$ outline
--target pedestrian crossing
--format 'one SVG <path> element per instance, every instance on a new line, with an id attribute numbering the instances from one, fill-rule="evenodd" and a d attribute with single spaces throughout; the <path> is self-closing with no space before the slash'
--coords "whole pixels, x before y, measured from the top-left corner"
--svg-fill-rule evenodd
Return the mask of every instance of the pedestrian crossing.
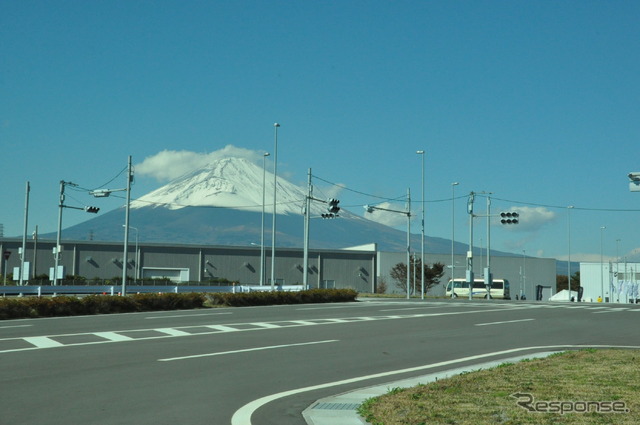
<path id="1" fill-rule="evenodd" d="M 454 315 L 533 309 L 552 309 L 587 310 L 595 314 L 612 314 L 640 312 L 639 306 L 631 305 L 623 307 L 619 304 L 611 305 L 600 305 L 584 303 L 575 304 L 561 303 L 556 304 L 540 303 L 498 303 L 487 302 L 453 303 L 436 301 L 427 303 L 419 303 L 425 308 L 420 312 L 405 314 L 390 314 L 335 318 L 323 318 L 300 320 L 290 320 L 267 322 L 257 322 L 196 325 L 177 327 L 166 327 L 112 331 L 88 332 L 82 333 L 4 338 L 0 338 L 0 353 L 99 344 L 194 336 L 201 335 L 278 329 L 296 327 L 387 320 L 410 319 Z M 433 306 L 448 307 L 446 310 L 434 309 Z M 390 303 L 379 303 L 389 307 Z M 398 304 L 398 311 L 404 310 Z M 391 311 L 387 309 L 379 311 Z"/>

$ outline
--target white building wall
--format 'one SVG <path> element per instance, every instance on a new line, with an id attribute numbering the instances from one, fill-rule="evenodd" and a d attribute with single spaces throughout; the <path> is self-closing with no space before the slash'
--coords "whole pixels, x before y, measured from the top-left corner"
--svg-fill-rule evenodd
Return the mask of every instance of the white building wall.
<path id="1" fill-rule="evenodd" d="M 581 285 L 584 289 L 583 300 L 589 302 L 597 302 L 598 298 L 602 296 L 603 302 L 620 303 L 626 303 L 635 302 L 640 296 L 640 263 L 623 263 L 580 263 L 580 277 Z"/>

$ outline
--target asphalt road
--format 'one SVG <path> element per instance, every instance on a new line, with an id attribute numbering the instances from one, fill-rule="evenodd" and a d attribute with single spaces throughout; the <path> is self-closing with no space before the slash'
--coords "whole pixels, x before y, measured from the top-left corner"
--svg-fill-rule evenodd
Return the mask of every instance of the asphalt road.
<path id="1" fill-rule="evenodd" d="M 453 300 L 427 301 L 373 301 L 344 304 L 308 305 L 180 311 L 45 319 L 0 321 L 0 424 L 39 424 L 160 425 L 164 424 L 251 425 L 305 425 L 301 412 L 318 399 L 357 388 L 524 354 L 599 345 L 640 346 L 640 335 L 637 329 L 640 311 L 636 305 L 570 304 Z"/>

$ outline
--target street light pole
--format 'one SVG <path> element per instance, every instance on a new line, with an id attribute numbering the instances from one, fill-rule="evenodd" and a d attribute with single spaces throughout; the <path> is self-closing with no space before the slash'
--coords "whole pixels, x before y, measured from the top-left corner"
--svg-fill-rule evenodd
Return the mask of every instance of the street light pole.
<path id="1" fill-rule="evenodd" d="M 278 133 L 278 129 L 281 125 L 277 123 L 274 123 L 274 177 L 273 200 L 272 234 L 271 266 L 271 290 L 274 291 L 275 289 L 275 258 L 276 236 L 276 215 L 277 211 L 276 207 L 277 195 L 277 155 Z"/>
<path id="2" fill-rule="evenodd" d="M 425 174 L 424 162 L 425 150 L 418 150 L 416 153 L 422 156 L 422 174 L 421 178 L 422 192 L 422 208 L 421 231 L 421 299 L 424 300 L 425 294 L 425 273 L 424 269 L 425 267 L 424 260 L 425 262 L 424 253 L 425 225 L 425 191 L 424 172 Z"/>
<path id="3" fill-rule="evenodd" d="M 131 191 L 132 169 L 132 157 L 128 155 L 127 181 L 126 192 L 125 219 L 125 231 L 124 238 L 123 261 L 122 284 L 121 293 L 122 297 L 126 295 L 127 273 L 127 267 L 129 232 L 129 224 Z"/>
<path id="4" fill-rule="evenodd" d="M 395 210 L 379 207 L 367 205 L 364 206 L 366 212 L 370 213 L 376 210 L 386 211 L 403 214 L 407 215 L 407 256 L 406 277 L 407 299 L 411 298 L 410 297 L 410 235 L 410 222 L 411 218 L 410 201 L 410 190 L 408 187 L 407 192 L 407 199 L 406 210 L 404 211 Z"/>
<path id="5" fill-rule="evenodd" d="M 568 216 L 568 259 L 567 263 L 568 295 L 568 301 L 571 302 L 571 214 L 571 210 L 575 207 L 571 206 L 567 206 Z"/>
<path id="6" fill-rule="evenodd" d="M 491 295 L 490 291 L 492 286 L 492 278 L 490 261 L 491 255 L 490 256 L 491 232 L 491 223 L 490 218 L 491 216 L 490 205 L 491 207 L 490 192 L 487 197 L 487 244 L 486 265 L 486 269 L 484 275 L 485 284 L 487 292 L 487 299 L 491 299 Z"/>
<path id="7" fill-rule="evenodd" d="M 467 264 L 466 279 L 468 283 L 469 289 L 469 300 L 473 299 L 474 274 L 473 271 L 473 221 L 474 223 L 473 205 L 475 196 L 475 192 L 471 192 L 468 199 L 468 205 L 467 203 L 470 224 L 469 225 L 469 249 L 467 253 Z"/>
<path id="8" fill-rule="evenodd" d="M 454 281 L 455 277 L 454 272 L 455 268 L 454 247 L 455 223 L 455 218 L 454 220 L 455 212 L 455 186 L 459 185 L 458 181 L 451 183 L 452 193 L 452 226 L 451 249 L 451 298 L 455 298 Z"/>
<path id="9" fill-rule="evenodd" d="M 308 282 L 309 252 L 310 210 L 311 200 L 313 196 L 313 187 L 311 182 L 312 174 L 311 168 L 309 168 L 308 173 L 308 192 L 305 200 L 304 213 L 304 234 L 303 261 L 303 287 L 305 290 L 309 289 Z"/>
<path id="10" fill-rule="evenodd" d="M 410 264 L 410 236 L 411 204 L 410 190 L 408 187 L 407 192 L 407 205 L 406 209 L 407 213 L 407 274 L 406 278 L 407 292 L 407 299 L 411 298 L 410 297 L 410 268 L 409 270 Z"/>
<path id="11" fill-rule="evenodd" d="M 601 225 L 600 230 L 600 257 L 601 279 L 601 298 L 603 303 L 605 301 L 604 292 L 604 286 L 603 281 L 604 283 L 603 261 L 603 232 L 606 227 Z M 610 295 L 609 302 L 611 302 L 611 297 Z"/>
<path id="12" fill-rule="evenodd" d="M 23 286 L 24 282 L 25 267 L 24 266 L 26 254 L 26 237 L 28 225 L 29 198 L 30 189 L 30 185 L 28 181 L 26 183 L 24 221 L 24 228 L 22 242 L 22 249 L 20 261 L 19 286 Z M 27 275 L 27 282 L 29 278 Z"/>
<path id="13" fill-rule="evenodd" d="M 264 233 L 265 233 L 265 194 L 266 172 L 266 157 L 270 155 L 267 151 L 263 155 L 263 169 L 262 192 L 262 206 L 261 229 L 261 249 L 260 272 L 260 281 L 259 286 L 264 286 L 265 258 Z"/>

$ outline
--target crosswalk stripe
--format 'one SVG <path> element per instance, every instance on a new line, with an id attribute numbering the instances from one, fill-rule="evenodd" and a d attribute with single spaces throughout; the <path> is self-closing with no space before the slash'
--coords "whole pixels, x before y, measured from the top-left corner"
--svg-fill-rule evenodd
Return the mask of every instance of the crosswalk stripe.
<path id="1" fill-rule="evenodd" d="M 159 329 L 154 329 L 157 331 L 168 335 L 175 336 L 188 336 L 193 334 L 176 329 L 170 328 L 161 328 Z"/>
<path id="2" fill-rule="evenodd" d="M 127 341 L 132 340 L 133 338 L 113 332 L 98 332 L 93 334 L 108 340 L 116 342 Z"/>
<path id="3" fill-rule="evenodd" d="M 59 347 L 64 345 L 50 338 L 46 337 L 25 337 L 24 340 L 29 343 L 39 348 L 46 348 Z"/>

